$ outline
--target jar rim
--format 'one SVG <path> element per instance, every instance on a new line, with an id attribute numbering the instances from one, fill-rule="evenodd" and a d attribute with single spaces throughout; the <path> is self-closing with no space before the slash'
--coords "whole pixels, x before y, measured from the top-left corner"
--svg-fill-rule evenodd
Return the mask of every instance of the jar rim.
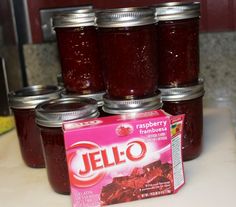
<path id="1" fill-rule="evenodd" d="M 203 79 L 199 79 L 198 84 L 197 84 L 190 86 L 177 87 L 169 88 L 159 88 L 159 89 L 161 92 L 161 97 L 162 101 L 182 101 L 195 99 L 200 97 L 204 95 L 205 92 L 204 87 L 204 81 Z"/>
<path id="2" fill-rule="evenodd" d="M 52 24 L 54 28 L 59 28 L 74 27 L 93 26 L 95 25 L 95 13 L 92 7 L 93 6 L 83 6 L 73 11 L 65 12 L 60 13 L 53 17 L 53 19 Z"/>
<path id="3" fill-rule="evenodd" d="M 36 107 L 39 104 L 47 100 L 59 98 L 61 93 L 63 89 L 62 87 L 53 85 L 35 85 L 31 86 L 25 87 L 19 90 L 9 92 L 8 96 L 9 102 L 10 107 L 16 109 L 32 109 Z"/>
<path id="4" fill-rule="evenodd" d="M 200 17 L 200 2 L 168 2 L 159 4 L 153 6 L 155 9 L 156 10 L 155 15 L 158 21 L 178 20 L 184 19 L 188 19 L 193 18 Z"/>
<path id="5" fill-rule="evenodd" d="M 80 98 L 76 97 L 78 98 L 61 98 L 47 101 L 40 104 L 36 107 L 36 122 L 39 126 L 50 127 L 62 127 L 63 122 L 75 120 L 75 119 L 80 120 L 88 118 L 94 118 L 99 116 L 99 114 L 96 101 L 94 99 L 84 98 Z"/>
<path id="6" fill-rule="evenodd" d="M 144 25 L 155 24 L 157 21 L 155 17 L 155 10 L 154 8 L 146 7 L 129 7 L 125 8 L 108 9 L 102 10 L 97 10 L 95 14 L 96 18 L 95 17 L 96 26 L 103 28 L 125 27 L 142 26 Z"/>
<path id="7" fill-rule="evenodd" d="M 103 112 L 104 111 L 110 114 L 120 114 L 142 112 L 142 111 L 159 109 L 162 107 L 161 96 L 160 90 L 159 92 L 158 90 L 154 96 L 138 99 L 122 100 L 117 100 L 109 98 L 108 94 L 105 94 L 103 98 L 104 100 Z"/>
<path id="8" fill-rule="evenodd" d="M 72 97 L 70 98 L 74 97 L 77 98 L 75 97 L 81 98 L 79 97 L 84 98 L 88 98 L 96 100 L 97 102 L 98 107 L 99 107 L 103 106 L 104 102 L 103 99 L 103 95 L 104 97 L 105 92 L 94 93 L 90 94 L 85 94 L 81 95 L 79 94 L 71 93 L 64 91 L 62 91 L 61 96 L 64 98 L 68 98 Z"/>

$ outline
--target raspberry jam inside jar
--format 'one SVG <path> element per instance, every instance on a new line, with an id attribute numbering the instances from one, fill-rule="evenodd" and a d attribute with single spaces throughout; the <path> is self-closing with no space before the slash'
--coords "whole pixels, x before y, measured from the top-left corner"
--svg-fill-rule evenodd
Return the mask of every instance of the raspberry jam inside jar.
<path id="1" fill-rule="evenodd" d="M 56 33 L 59 53 L 60 57 L 62 74 L 64 85 L 67 91 L 82 94 L 95 93 L 99 92 L 104 91 L 104 84 L 102 72 L 100 63 L 99 58 L 97 36 L 97 32 L 94 23 L 95 14 L 91 8 L 83 7 L 82 8 L 70 13 L 64 13 L 54 17 L 53 21 L 53 25 L 55 29 Z"/>
<path id="2" fill-rule="evenodd" d="M 41 144 L 40 137 L 40 133 L 37 126 L 35 122 L 35 108 L 38 104 L 51 99 L 55 99 L 60 97 L 61 88 L 56 86 L 45 86 L 37 85 L 35 86 L 26 87 L 20 90 L 13 92 L 9 93 L 9 102 L 14 115 L 19 143 L 22 157 L 26 165 L 33 168 L 41 168 L 45 166 L 43 154 Z"/>
<path id="3" fill-rule="evenodd" d="M 118 9 L 115 9 L 100 11 L 96 13 L 96 21 L 98 28 L 99 47 L 102 65 L 104 72 L 104 77 L 107 93 L 113 99 L 122 99 L 143 98 L 154 95 L 157 88 L 157 63 L 156 56 L 157 50 L 155 42 L 156 42 L 156 27 L 155 10 L 147 8 L 122 8 Z"/>
<path id="4" fill-rule="evenodd" d="M 183 147 L 182 145 L 183 160 L 186 161 L 191 160 L 197 158 L 201 154 L 202 148 L 203 124 L 203 110 L 202 99 L 204 92 L 203 82 L 200 81 L 198 85 L 196 85 L 189 87 L 167 88 L 160 88 L 162 94 L 163 108 L 165 111 L 173 115 L 185 114 L 184 128 L 183 133 Z"/>
<path id="5" fill-rule="evenodd" d="M 51 101 L 45 102 L 37 106 L 36 111 L 36 121 L 40 129 L 41 136 L 43 145 L 43 149 L 45 158 L 48 177 L 49 182 L 54 191 L 61 194 L 70 194 L 70 187 L 68 171 L 65 151 L 63 130 L 62 127 L 62 123 L 66 121 L 70 121 L 76 119 L 80 120 L 88 118 L 98 117 L 99 113 L 97 109 L 97 104 L 95 100 L 86 98 L 63 98 L 57 99 Z"/>
<path id="6" fill-rule="evenodd" d="M 198 80 L 199 70 L 199 25 L 200 5 L 201 4 L 197 2 L 189 3 L 171 2 L 173 3 L 164 3 L 156 6 L 156 16 L 159 21 L 157 26 L 158 64 L 159 73 L 158 80 L 158 85 L 161 87 L 168 87 L 185 86 L 197 84 Z"/>
<path id="7" fill-rule="evenodd" d="M 157 91 L 155 95 L 147 98 L 142 99 L 124 100 L 111 99 L 107 94 L 103 96 L 104 103 L 103 110 L 106 115 L 107 116 L 111 115 L 126 114 L 128 113 L 132 115 L 138 112 L 142 112 L 152 110 L 156 110 L 161 108 L 162 106 L 160 91 Z"/>

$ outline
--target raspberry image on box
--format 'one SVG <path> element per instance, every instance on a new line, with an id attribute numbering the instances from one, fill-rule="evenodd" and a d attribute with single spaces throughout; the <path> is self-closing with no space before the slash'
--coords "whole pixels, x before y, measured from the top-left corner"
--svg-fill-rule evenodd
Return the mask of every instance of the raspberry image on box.
<path id="1" fill-rule="evenodd" d="M 94 207 L 126 202 L 176 193 L 184 184 L 184 176 L 182 160 L 181 145 L 184 115 L 172 116 L 167 114 L 161 110 L 155 110 L 137 114 L 135 118 L 117 116 L 106 117 L 87 120 L 86 123 L 82 121 L 64 122 L 64 135 L 67 158 L 71 188 L 71 192 L 73 207 Z M 178 133 L 171 135 L 171 126 L 178 124 Z"/>
<path id="2" fill-rule="evenodd" d="M 127 136 L 133 133 L 133 127 L 131 125 L 127 124 L 123 124 L 119 125 L 116 129 L 116 132 L 118 136 Z"/>

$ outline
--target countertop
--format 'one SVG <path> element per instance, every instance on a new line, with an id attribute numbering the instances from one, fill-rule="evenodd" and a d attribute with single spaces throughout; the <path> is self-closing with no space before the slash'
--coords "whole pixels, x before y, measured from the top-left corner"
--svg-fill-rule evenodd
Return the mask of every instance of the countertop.
<path id="1" fill-rule="evenodd" d="M 154 207 L 158 206 L 173 207 L 197 207 L 201 206 L 206 207 L 221 207 L 227 205 L 227 207 L 236 207 L 236 141 L 229 111 L 225 109 L 220 109 L 206 108 L 204 111 L 204 147 L 201 156 L 193 161 L 184 162 L 186 181 L 185 186 L 176 194 L 122 204 L 112 205 L 114 207 Z M 45 169 L 32 169 L 25 166 L 21 158 L 15 129 L 4 135 L 0 136 L 0 206 L 9 207 L 71 207 L 70 196 L 60 195 L 53 192 L 48 183 Z"/>

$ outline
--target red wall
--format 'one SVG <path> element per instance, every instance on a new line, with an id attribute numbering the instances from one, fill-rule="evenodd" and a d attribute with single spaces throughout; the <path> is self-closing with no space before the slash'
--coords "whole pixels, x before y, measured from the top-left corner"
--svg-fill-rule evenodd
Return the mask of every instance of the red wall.
<path id="1" fill-rule="evenodd" d="M 141 6 L 145 6 L 152 5 L 157 3 L 166 2 L 172 2 L 165 0 L 54 0 L 56 1 L 48 0 L 28 0 L 29 15 L 31 27 L 33 43 L 38 43 L 42 42 L 42 35 L 40 25 L 40 21 L 39 10 L 45 8 L 53 8 L 62 7 L 77 6 L 87 4 L 93 4 L 95 8 L 113 8 L 120 7 Z M 199 0 L 201 3 L 201 22 L 200 31 L 204 32 L 229 31 L 236 30 L 236 0 Z"/>
<path id="2" fill-rule="evenodd" d="M 38 43 L 42 42 L 43 37 L 42 35 L 40 17 L 40 12 L 38 12 L 42 9 L 52 8 L 65 7 L 69 7 L 81 5 L 86 4 L 91 4 L 92 2 L 92 0 L 28 0 L 28 7 L 30 23 L 31 28 L 32 38 L 33 43 Z"/>

